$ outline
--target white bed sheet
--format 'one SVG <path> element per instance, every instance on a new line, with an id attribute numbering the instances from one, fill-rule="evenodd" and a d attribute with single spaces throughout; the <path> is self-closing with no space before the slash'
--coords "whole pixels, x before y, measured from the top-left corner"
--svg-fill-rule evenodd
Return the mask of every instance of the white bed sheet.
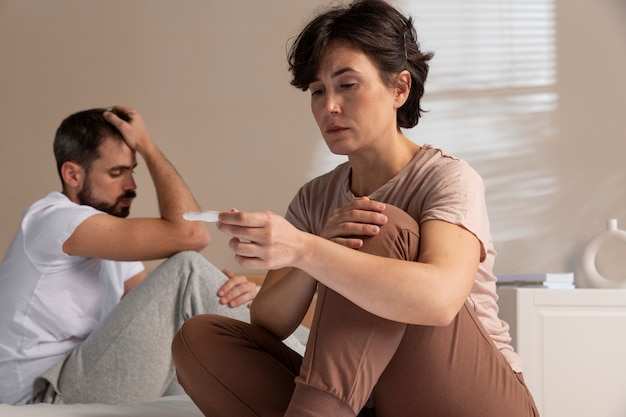
<path id="1" fill-rule="evenodd" d="M 103 404 L 58 404 L 54 405 L 46 404 L 37 404 L 16 406 L 5 404 L 0 404 L 0 417 L 204 417 L 201 412 L 187 395 L 176 395 L 158 398 L 154 400 L 113 405 Z M 300 325 L 293 334 L 283 341 L 283 343 L 303 356 L 305 351 L 310 329 Z"/>
<path id="2" fill-rule="evenodd" d="M 148 401 L 113 405 L 101 404 L 83 404 L 59 405 L 41 404 L 14 406 L 0 403 L 0 417 L 7 417 L 202 417 L 204 416 L 187 395 L 175 395 Z"/>

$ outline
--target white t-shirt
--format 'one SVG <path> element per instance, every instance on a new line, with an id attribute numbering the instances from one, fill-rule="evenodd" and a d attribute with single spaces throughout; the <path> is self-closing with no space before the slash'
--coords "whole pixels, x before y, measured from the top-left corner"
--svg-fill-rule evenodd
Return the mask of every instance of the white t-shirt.
<path id="1" fill-rule="evenodd" d="M 62 250 L 62 246 L 79 224 L 89 217 L 102 212 L 88 206 L 75 204 L 60 192 L 52 192 L 28 208 L 0 266 L 0 402 L 18 404 L 28 401 L 34 379 L 69 353 L 87 337 L 120 301 L 124 291 L 124 282 L 145 269 L 141 262 L 121 262 L 67 255 Z"/>

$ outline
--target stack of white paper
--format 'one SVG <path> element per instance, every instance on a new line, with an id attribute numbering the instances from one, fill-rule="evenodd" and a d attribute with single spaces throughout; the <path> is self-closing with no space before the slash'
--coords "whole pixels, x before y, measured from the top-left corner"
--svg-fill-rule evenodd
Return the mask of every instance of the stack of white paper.
<path id="1" fill-rule="evenodd" d="M 520 274 L 496 274 L 497 280 L 497 286 L 501 287 L 506 286 L 531 287 L 570 289 L 575 288 L 574 277 L 574 272 L 566 272 L 564 273 L 542 273 Z"/>

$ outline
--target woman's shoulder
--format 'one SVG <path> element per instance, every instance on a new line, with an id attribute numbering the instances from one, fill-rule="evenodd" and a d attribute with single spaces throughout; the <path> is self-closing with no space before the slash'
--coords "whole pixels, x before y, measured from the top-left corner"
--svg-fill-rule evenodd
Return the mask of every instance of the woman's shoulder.
<path id="1" fill-rule="evenodd" d="M 465 161 L 453 154 L 439 147 L 437 147 L 431 144 L 423 144 L 418 155 L 422 158 L 420 159 L 429 161 L 433 164 L 444 165 L 461 163 L 462 165 Z"/>
<path id="2" fill-rule="evenodd" d="M 429 171 L 435 175 L 448 177 L 452 175 L 456 176 L 465 177 L 469 179 L 478 180 L 482 181 L 481 177 L 473 167 L 465 160 L 441 148 L 429 144 L 425 144 L 420 151 L 418 160 L 416 160 L 416 166 L 424 170 Z"/>

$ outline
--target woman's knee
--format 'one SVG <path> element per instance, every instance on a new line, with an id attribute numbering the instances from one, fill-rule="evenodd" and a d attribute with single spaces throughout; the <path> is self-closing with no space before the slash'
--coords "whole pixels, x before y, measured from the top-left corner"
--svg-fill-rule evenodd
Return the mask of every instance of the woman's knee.
<path id="1" fill-rule="evenodd" d="M 199 351 L 206 350 L 213 340 L 216 330 L 220 328 L 220 322 L 228 319 L 222 316 L 210 314 L 201 314 L 190 318 L 186 320 L 175 335 L 171 345 L 172 357 L 179 373 L 189 366 L 193 367 L 197 365 L 194 359 Z"/>
<path id="2" fill-rule="evenodd" d="M 384 212 L 388 219 L 387 223 L 380 227 L 380 232 L 375 236 L 364 238 L 364 244 L 360 250 L 369 253 L 392 258 L 416 261 L 419 250 L 419 239 L 420 233 L 419 224 L 409 214 L 397 207 L 387 203 Z"/>
<path id="3" fill-rule="evenodd" d="M 190 350 L 197 348 L 204 349 L 218 339 L 224 337 L 240 335 L 242 327 L 248 326 L 248 324 L 239 320 L 217 314 L 199 314 L 186 320 L 176 334 L 174 344 L 177 345 L 175 349 Z"/>
<path id="4" fill-rule="evenodd" d="M 197 336 L 199 334 L 203 334 L 207 326 L 207 321 L 205 315 L 199 315 L 190 318 L 184 322 L 175 335 L 172 344 L 172 352 L 175 363 L 176 359 L 186 355 L 193 350 L 193 346 L 196 342 Z"/>

